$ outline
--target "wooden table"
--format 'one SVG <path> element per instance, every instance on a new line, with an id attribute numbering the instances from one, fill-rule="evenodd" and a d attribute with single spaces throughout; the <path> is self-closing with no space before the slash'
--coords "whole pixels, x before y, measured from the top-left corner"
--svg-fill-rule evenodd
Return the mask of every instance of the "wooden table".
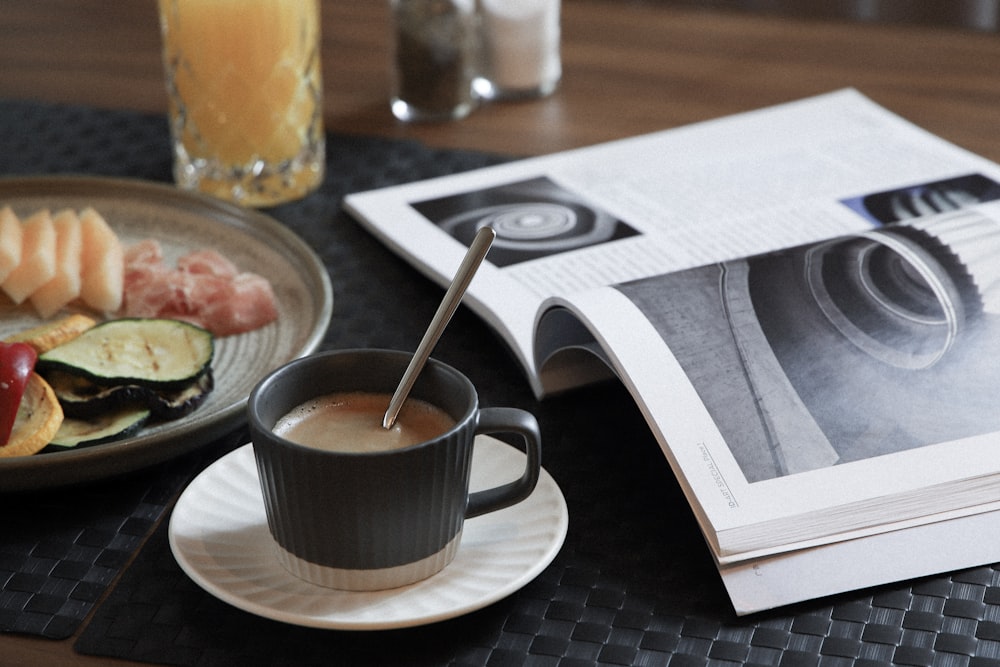
<path id="1" fill-rule="evenodd" d="M 802 19 L 676 7 L 666 3 L 641 3 L 618 0 L 566 0 L 563 9 L 563 82 L 557 93 L 542 101 L 500 104 L 480 109 L 462 122 L 410 126 L 394 120 L 388 109 L 389 30 L 387 0 L 325 1 L 323 5 L 325 116 L 330 131 L 417 138 L 435 146 L 477 149 L 524 155 L 550 152 L 662 129 L 851 86 L 933 132 L 994 160 L 1000 160 L 1000 40 L 996 34 L 968 30 Z M 76 0 L 6 0 L 0 16 L 0 95 L 162 112 L 166 105 L 160 58 L 156 3 L 152 0 L 92 4 Z"/>
<path id="2" fill-rule="evenodd" d="M 487 106 L 461 122 L 407 125 L 394 119 L 388 109 L 389 26 L 386 0 L 325 1 L 323 6 L 325 119 L 329 131 L 416 139 L 437 147 L 475 149 L 525 155 L 552 152 L 676 126 L 850 86 L 931 131 L 994 160 L 1000 161 L 1000 42 L 996 34 L 949 28 L 861 24 L 843 20 L 802 19 L 609 0 L 566 0 L 563 9 L 563 82 L 557 93 L 543 100 Z M 166 106 L 160 59 L 156 3 L 152 0 L 95 3 L 78 0 L 5 0 L 0 17 L 0 96 L 82 104 L 162 113 Z M 71 640 L 61 642 L 0 635 L 0 662 L 7 664 L 105 665 L 107 660 L 74 655 Z"/>

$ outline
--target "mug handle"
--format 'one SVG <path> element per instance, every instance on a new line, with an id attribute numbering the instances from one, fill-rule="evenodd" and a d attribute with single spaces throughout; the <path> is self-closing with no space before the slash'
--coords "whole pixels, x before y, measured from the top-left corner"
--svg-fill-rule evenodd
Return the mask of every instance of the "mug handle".
<path id="1" fill-rule="evenodd" d="M 541 445 L 540 429 L 536 419 L 531 413 L 515 408 L 482 408 L 479 412 L 479 422 L 474 434 L 484 434 L 505 432 L 521 435 L 524 439 L 527 458 L 526 467 L 520 479 L 503 485 L 469 494 L 465 518 L 471 518 L 516 504 L 529 496 L 536 486 L 540 471 Z"/>

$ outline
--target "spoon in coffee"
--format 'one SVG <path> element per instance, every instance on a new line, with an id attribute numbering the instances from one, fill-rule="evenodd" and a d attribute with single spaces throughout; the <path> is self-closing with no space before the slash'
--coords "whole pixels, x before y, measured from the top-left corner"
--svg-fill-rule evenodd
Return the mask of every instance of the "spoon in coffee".
<path id="1" fill-rule="evenodd" d="M 400 383 L 394 393 L 382 421 L 382 428 L 387 429 L 392 428 L 406 399 L 416 380 L 442 333 L 461 301 L 474 275 L 488 251 L 496 235 L 492 227 L 483 227 L 477 233 L 472 242 L 421 341 L 402 377 Z"/>

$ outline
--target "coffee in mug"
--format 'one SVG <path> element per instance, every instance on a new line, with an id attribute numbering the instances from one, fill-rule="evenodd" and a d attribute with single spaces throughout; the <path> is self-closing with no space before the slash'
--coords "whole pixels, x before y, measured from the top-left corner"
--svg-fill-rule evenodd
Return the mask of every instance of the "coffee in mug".
<path id="1" fill-rule="evenodd" d="M 278 422 L 304 405 L 332 394 L 360 392 L 385 395 L 369 407 L 369 417 L 378 429 L 392 394 L 413 354 L 383 350 L 344 350 L 320 353 L 294 360 L 267 375 L 251 392 L 247 407 L 248 422 L 270 531 L 277 561 L 294 575 L 310 583 L 345 590 L 375 590 L 398 587 L 424 579 L 442 570 L 456 555 L 466 519 L 514 505 L 530 495 L 540 474 L 541 440 L 537 420 L 525 410 L 502 407 L 480 407 L 474 385 L 457 370 L 431 358 L 418 376 L 407 401 L 422 400 L 445 413 L 451 425 L 424 432 L 416 444 L 377 451 L 342 451 L 299 444 L 284 436 Z M 468 492 L 475 436 L 493 433 L 509 433 L 520 437 L 526 456 L 522 475 L 505 484 L 472 493 Z M 405 413 L 396 423 L 408 422 Z"/>
<path id="2" fill-rule="evenodd" d="M 275 434 L 292 442 L 319 449 L 344 452 L 373 452 L 402 448 L 429 440 L 442 434 L 454 426 L 455 420 L 441 409 L 425 401 L 411 398 L 406 400 L 392 428 L 386 429 L 381 425 L 391 398 L 391 394 L 354 391 L 333 393 L 314 398 L 298 405 L 279 419 L 273 430 Z"/>

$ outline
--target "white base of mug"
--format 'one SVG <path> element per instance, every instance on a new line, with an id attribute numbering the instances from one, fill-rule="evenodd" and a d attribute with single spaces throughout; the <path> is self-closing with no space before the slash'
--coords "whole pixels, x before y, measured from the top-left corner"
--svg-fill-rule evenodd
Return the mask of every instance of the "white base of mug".
<path id="1" fill-rule="evenodd" d="M 401 587 L 427 578 L 441 571 L 454 557 L 457 552 L 461 537 L 461 530 L 443 549 L 421 560 L 394 567 L 375 569 L 346 569 L 323 566 L 300 558 L 284 549 L 281 545 L 274 543 L 276 555 L 280 564 L 293 575 L 310 583 L 328 588 L 352 591 L 374 591 Z"/>

